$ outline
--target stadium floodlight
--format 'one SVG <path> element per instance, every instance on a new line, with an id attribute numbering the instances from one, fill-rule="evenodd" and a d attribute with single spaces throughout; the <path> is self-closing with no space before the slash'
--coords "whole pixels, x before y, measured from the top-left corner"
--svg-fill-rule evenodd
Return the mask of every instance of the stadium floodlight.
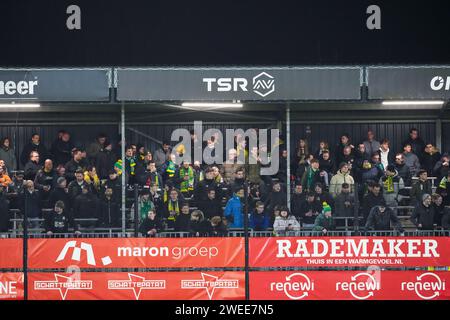
<path id="1" fill-rule="evenodd" d="M 18 104 L 12 103 L 7 104 L 3 103 L 0 103 L 0 108 L 38 108 L 42 106 L 40 104 L 36 104 L 28 103 L 30 104 L 24 103 L 16 103 Z"/>
<path id="2" fill-rule="evenodd" d="M 384 101 L 383 100 L 382 105 L 443 105 L 444 103 L 444 101 L 440 100 L 416 100 L 406 101 L 408 100 L 401 101 L 397 101 L 391 100 L 393 101 Z"/>
<path id="3" fill-rule="evenodd" d="M 186 107 L 203 108 L 210 108 L 208 107 L 215 108 L 242 108 L 244 104 L 240 103 L 221 103 L 203 102 L 185 102 L 181 104 L 182 107 Z"/>

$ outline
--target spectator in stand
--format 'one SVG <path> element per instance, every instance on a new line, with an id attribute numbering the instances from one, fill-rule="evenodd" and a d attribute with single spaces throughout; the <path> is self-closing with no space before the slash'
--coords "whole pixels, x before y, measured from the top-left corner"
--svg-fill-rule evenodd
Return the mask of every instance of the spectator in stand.
<path id="1" fill-rule="evenodd" d="M 176 159 L 176 158 L 175 154 L 170 154 L 166 162 L 161 166 L 161 170 L 160 173 L 163 179 L 164 183 L 166 183 L 170 181 L 175 184 L 176 175 L 175 175 L 178 169 L 178 165 L 175 163 Z"/>
<path id="2" fill-rule="evenodd" d="M 168 228 L 173 228 L 178 215 L 180 214 L 181 205 L 184 201 L 184 197 L 182 195 L 177 189 L 173 188 L 169 191 L 169 197 L 167 201 L 164 205 L 164 216 L 166 219 Z"/>
<path id="3" fill-rule="evenodd" d="M 395 157 L 395 169 L 398 173 L 398 174 L 403 180 L 405 184 L 405 186 L 411 186 L 412 176 L 411 170 L 410 169 L 405 163 L 405 159 L 403 154 L 401 153 L 397 153 Z"/>
<path id="4" fill-rule="evenodd" d="M 324 184 L 324 174 L 320 172 L 319 167 L 319 161 L 316 159 L 312 159 L 311 162 L 310 166 L 305 172 L 302 177 L 301 182 L 305 191 L 313 191 L 314 185 L 319 182 Z"/>
<path id="5" fill-rule="evenodd" d="M 115 201 L 113 197 L 113 191 L 111 188 L 107 188 L 101 196 L 99 200 L 99 226 L 117 228 L 121 227 L 121 222 L 122 218 L 120 204 Z"/>
<path id="6" fill-rule="evenodd" d="M 278 172 L 275 176 L 280 182 L 285 183 L 286 183 L 287 175 L 287 170 L 288 154 L 286 149 L 280 149 L 279 166 Z"/>
<path id="7" fill-rule="evenodd" d="M 13 209 L 19 209 L 20 207 L 20 196 L 24 191 L 26 188 L 26 180 L 24 180 L 24 174 L 21 172 L 16 172 L 12 183 L 9 187 L 8 190 L 8 198 L 10 201 L 10 208 Z"/>
<path id="8" fill-rule="evenodd" d="M 373 153 L 377 152 L 380 148 L 380 142 L 375 139 L 375 135 L 373 131 L 370 128 L 367 133 L 367 138 L 363 143 L 365 146 L 365 151 L 368 156 L 371 157 Z"/>
<path id="9" fill-rule="evenodd" d="M 249 157 L 248 172 L 248 181 L 249 181 L 251 185 L 258 185 L 258 186 L 263 182 L 260 175 L 261 171 L 261 160 L 259 154 L 259 150 L 257 147 L 253 147 L 250 151 Z"/>
<path id="10" fill-rule="evenodd" d="M 193 195 L 195 179 L 195 172 L 191 166 L 189 161 L 184 160 L 181 167 L 178 168 L 174 176 L 174 182 L 179 188 L 181 192 L 185 198 L 189 198 Z"/>
<path id="11" fill-rule="evenodd" d="M 0 184 L 0 232 L 8 232 L 10 225 L 10 203 L 6 195 L 6 188 L 4 187 Z"/>
<path id="12" fill-rule="evenodd" d="M 422 166 L 422 169 L 426 170 L 428 174 L 428 176 L 433 176 L 434 172 L 434 168 L 437 163 L 441 158 L 441 155 L 438 149 L 431 143 L 426 143 L 425 147 L 421 162 Z"/>
<path id="13" fill-rule="evenodd" d="M 432 204 L 432 198 L 430 194 L 424 193 L 421 200 L 415 207 L 412 214 L 410 219 L 413 224 L 416 225 L 419 230 L 433 230 L 434 226 L 435 212 L 434 207 Z"/>
<path id="14" fill-rule="evenodd" d="M 315 196 L 316 200 L 317 200 L 321 203 L 325 202 L 333 208 L 334 208 L 334 201 L 332 197 L 329 193 L 325 191 L 323 185 L 320 183 L 316 183 L 315 187 L 314 188 Z"/>
<path id="15" fill-rule="evenodd" d="M 446 209 L 443 203 L 443 199 L 441 195 L 435 193 L 433 194 L 432 195 L 432 205 L 434 209 L 434 223 L 436 226 L 441 227 L 442 225 L 442 220 L 444 216 L 445 210 Z"/>
<path id="16" fill-rule="evenodd" d="M 107 138 L 106 134 L 102 133 L 100 133 L 97 137 L 94 142 L 89 145 L 86 151 L 87 155 L 87 159 L 89 163 L 94 165 L 95 164 L 95 160 L 99 152 L 103 149 L 104 149 L 107 143 Z"/>
<path id="17" fill-rule="evenodd" d="M 54 141 L 51 148 L 51 152 L 53 156 L 53 160 L 55 167 L 61 164 L 64 165 L 71 160 L 72 155 L 71 152 L 74 147 L 70 139 L 70 135 L 67 131 L 61 130 L 58 134 L 58 138 Z"/>
<path id="18" fill-rule="evenodd" d="M 418 156 L 412 152 L 412 149 L 411 144 L 407 143 L 403 147 L 404 152 L 403 153 L 405 159 L 405 163 L 410 169 L 412 175 L 416 175 L 418 171 L 419 171 L 421 166 L 420 163 Z"/>
<path id="19" fill-rule="evenodd" d="M 84 172 L 87 168 L 83 166 L 82 159 L 82 154 L 81 150 L 74 148 L 72 151 L 72 159 L 68 162 L 65 165 L 66 172 L 65 174 L 66 178 L 69 182 L 75 179 L 75 172 L 80 170 L 80 171 Z"/>
<path id="20" fill-rule="evenodd" d="M 9 175 L 8 168 L 7 168 L 5 163 L 4 160 L 0 159 L 0 166 L 7 175 Z"/>
<path id="21" fill-rule="evenodd" d="M 243 167 L 240 168 L 239 167 L 235 173 L 234 181 L 230 188 L 234 189 L 244 187 L 246 182 L 245 171 Z"/>
<path id="22" fill-rule="evenodd" d="M 125 156 L 125 176 L 126 184 L 133 185 L 135 181 L 135 176 L 136 160 L 134 155 L 133 154 L 133 150 L 132 146 L 128 146 L 124 149 L 126 149 Z M 123 172 L 123 166 L 122 159 L 118 159 L 115 164 L 114 166 L 120 176 Z"/>
<path id="23" fill-rule="evenodd" d="M 189 232 L 189 225 L 191 216 L 190 211 L 189 203 L 186 202 L 181 205 L 181 213 L 177 218 L 174 225 L 174 230 L 177 232 Z"/>
<path id="24" fill-rule="evenodd" d="M 44 160 L 48 158 L 48 153 L 46 147 L 41 143 L 39 134 L 35 133 L 31 135 L 31 141 L 27 144 L 24 147 L 21 154 L 20 159 L 22 165 L 25 166 L 28 161 L 29 161 L 31 152 L 33 151 L 37 152 L 40 156 L 40 161 L 37 162 L 41 165 L 42 165 Z"/>
<path id="25" fill-rule="evenodd" d="M 198 204 L 199 209 L 204 213 L 204 218 L 207 220 L 215 216 L 220 216 L 220 218 L 223 214 L 222 211 L 222 207 L 220 199 L 216 199 L 216 193 L 215 189 L 212 188 L 207 191 L 207 200 L 203 201 Z"/>
<path id="26" fill-rule="evenodd" d="M 146 150 L 142 152 L 144 153 L 142 154 L 140 153 L 138 157 L 136 168 L 136 176 L 138 177 L 142 175 L 146 172 L 148 165 L 151 162 L 153 162 L 153 156 L 151 152 Z M 156 169 L 156 164 L 155 167 Z"/>
<path id="27" fill-rule="evenodd" d="M 343 162 L 348 163 L 350 172 L 354 170 L 354 167 L 355 157 L 353 153 L 353 149 L 349 146 L 346 146 L 343 150 L 343 157 L 341 157 L 342 161 L 341 162 Z M 341 163 L 340 162 L 336 162 L 339 163 Z"/>
<path id="28" fill-rule="evenodd" d="M 301 184 L 300 183 L 296 183 L 295 185 L 294 192 L 291 197 L 291 211 L 293 215 L 298 219 L 301 215 L 301 208 L 304 201 L 306 201 L 306 197 L 304 191 L 303 193 L 303 188 Z"/>
<path id="29" fill-rule="evenodd" d="M 224 211 L 224 215 L 227 220 L 229 228 L 243 228 L 243 206 L 242 202 L 244 197 L 244 190 L 245 189 L 242 188 L 234 190 L 233 197 L 229 199 L 227 203 Z"/>
<path id="30" fill-rule="evenodd" d="M 447 176 L 443 177 L 440 181 L 437 189 L 436 192 L 442 196 L 444 205 L 449 207 L 450 203 L 450 170 L 447 174 Z"/>
<path id="31" fill-rule="evenodd" d="M 11 140 L 9 137 L 5 137 L 1 140 L 0 145 L 0 159 L 4 160 L 6 167 L 8 171 L 15 171 L 17 168 L 17 163 L 15 154 L 15 150 L 12 148 L 11 144 Z"/>
<path id="32" fill-rule="evenodd" d="M 404 230 L 397 216 L 393 210 L 385 205 L 384 203 L 380 203 L 372 208 L 366 222 L 365 227 L 366 230 L 381 231 L 386 231 L 391 230 L 391 222 L 394 228 L 398 230 L 403 234 Z"/>
<path id="33" fill-rule="evenodd" d="M 349 167 L 347 163 L 343 162 L 339 165 L 339 169 L 335 175 L 331 178 L 329 190 L 330 194 L 335 198 L 340 194 L 342 184 L 347 183 L 352 189 L 355 183 L 353 178 L 350 174 Z"/>
<path id="34" fill-rule="evenodd" d="M 67 180 L 63 177 L 60 177 L 56 179 L 56 187 L 51 189 L 48 203 L 50 207 L 54 207 L 56 203 L 56 202 L 61 201 L 64 203 L 64 208 L 67 212 L 71 210 L 71 203 L 70 198 L 68 192 L 67 184 Z"/>
<path id="35" fill-rule="evenodd" d="M 56 184 L 57 176 L 55 171 L 53 168 L 53 163 L 51 159 L 47 159 L 44 164 L 43 168 L 39 170 L 35 177 L 34 183 L 35 187 L 39 192 L 41 197 L 40 201 L 47 202 L 51 191 L 55 188 Z M 47 203 L 43 205 L 47 208 L 50 208 L 54 206 L 49 207 Z"/>
<path id="36" fill-rule="evenodd" d="M 370 185 L 368 194 L 363 197 L 361 209 L 363 218 L 365 222 L 367 219 L 372 208 L 373 208 L 382 204 L 385 205 L 385 201 L 381 192 L 381 186 L 377 183 L 372 182 Z"/>
<path id="37" fill-rule="evenodd" d="M 423 170 L 419 170 L 418 174 L 418 178 L 419 179 L 414 182 L 410 191 L 411 203 L 413 206 L 422 201 L 422 198 L 424 194 L 432 194 L 432 188 L 431 183 L 428 179 L 427 171 L 422 169 Z"/>
<path id="38" fill-rule="evenodd" d="M 114 169 L 110 169 L 109 171 L 108 178 L 104 183 L 102 187 L 103 187 L 103 190 L 110 188 L 113 190 L 113 197 L 116 202 L 121 202 L 121 189 L 122 183 Z"/>
<path id="39" fill-rule="evenodd" d="M 410 145 L 412 150 L 410 152 L 414 153 L 419 159 L 419 161 L 421 161 L 423 154 L 425 146 L 424 142 L 419 136 L 418 130 L 415 128 L 411 128 L 409 132 L 409 136 L 407 140 L 403 142 L 403 146 L 408 145 Z"/>
<path id="40" fill-rule="evenodd" d="M 323 152 L 326 150 L 330 153 L 330 156 L 333 156 L 330 151 L 329 145 L 327 141 L 321 140 L 319 143 L 319 147 L 317 151 L 314 153 L 314 157 L 317 159 L 320 159 Z"/>
<path id="41" fill-rule="evenodd" d="M 203 213 L 199 210 L 194 210 L 191 214 L 191 216 L 189 224 L 189 232 L 191 236 L 198 237 L 206 236 L 208 231 L 208 222 L 204 220 L 204 218 Z"/>
<path id="42" fill-rule="evenodd" d="M 280 207 L 280 215 L 276 218 L 273 226 L 274 232 L 274 234 L 278 236 L 283 235 L 284 235 L 288 232 L 293 231 L 300 231 L 300 225 L 296 218 L 292 215 L 290 213 L 288 208 L 286 207 Z"/>
<path id="43" fill-rule="evenodd" d="M 301 212 L 302 224 L 303 228 L 313 228 L 314 226 L 315 219 L 319 213 L 320 212 L 322 211 L 322 206 L 320 202 L 315 198 L 315 194 L 313 192 L 309 192 L 306 197 L 306 201 L 304 201 L 301 208 Z"/>
<path id="44" fill-rule="evenodd" d="M 227 227 L 222 218 L 217 216 L 216 217 L 212 217 L 209 221 L 209 225 L 206 226 L 207 230 L 207 235 L 210 237 L 226 237 L 226 236 L 228 232 Z"/>
<path id="45" fill-rule="evenodd" d="M 343 183 L 341 187 L 341 191 L 335 199 L 335 217 L 354 217 L 355 214 L 354 209 L 355 203 L 355 199 L 354 194 L 350 192 L 350 185 L 347 183 Z M 344 225 L 344 221 L 338 220 L 336 224 L 340 226 Z"/>
<path id="46" fill-rule="evenodd" d="M 37 151 L 32 151 L 30 154 L 30 159 L 26 164 L 24 168 L 24 175 L 25 179 L 34 181 L 35 178 L 37 173 L 40 169 L 41 168 L 40 159 L 40 155 Z"/>
<path id="47" fill-rule="evenodd" d="M 355 152 L 354 168 L 354 172 L 355 176 L 357 182 L 361 183 L 361 172 L 365 161 L 366 162 L 370 162 L 370 155 L 367 155 L 364 143 L 359 143 Z"/>
<path id="48" fill-rule="evenodd" d="M 292 164 L 292 172 L 297 172 L 299 176 L 302 176 L 306 167 L 305 164 L 308 155 L 310 154 L 308 146 L 308 143 L 306 139 L 299 139 L 296 150 L 295 151 L 295 155 L 294 160 Z M 320 150 L 319 148 L 319 152 L 320 154 Z"/>
<path id="49" fill-rule="evenodd" d="M 65 167 L 62 165 L 60 165 L 56 167 L 56 173 L 58 178 L 60 177 L 64 177 L 65 179 Z"/>
<path id="50" fill-rule="evenodd" d="M 97 222 L 100 217 L 99 212 L 99 205 L 97 197 L 91 192 L 89 186 L 83 181 L 81 188 L 81 194 L 77 195 L 75 198 L 73 206 L 74 218 L 77 219 L 91 219 L 87 221 L 79 221 L 77 225 L 88 228 L 94 228 Z M 98 220 L 92 220 L 96 218 Z"/>
<path id="51" fill-rule="evenodd" d="M 325 201 L 323 204 L 323 209 L 321 213 L 316 217 L 314 225 L 313 231 L 318 231 L 325 235 L 330 231 L 332 231 L 335 229 L 335 225 L 334 220 L 332 216 L 332 209 Z"/>
<path id="52" fill-rule="evenodd" d="M 444 153 L 441 158 L 435 165 L 433 170 L 434 174 L 438 179 L 439 182 L 443 177 L 447 177 L 450 170 L 449 171 L 450 156 L 446 153 Z"/>
<path id="53" fill-rule="evenodd" d="M 360 182 L 363 187 L 366 184 L 370 181 L 379 181 L 379 179 L 383 176 L 384 172 L 384 171 L 381 167 L 379 161 L 379 156 L 376 152 L 371 161 L 365 160 L 364 161 L 361 168 L 358 168 L 360 173 L 359 174 L 361 178 Z"/>
<path id="54" fill-rule="evenodd" d="M 94 164 L 97 169 L 98 173 L 100 179 L 108 179 L 108 172 L 113 168 L 115 163 L 118 158 L 118 157 L 112 150 L 112 144 L 109 142 L 107 142 L 104 148 L 100 149 L 95 158 Z"/>
<path id="55" fill-rule="evenodd" d="M 314 158 L 315 157 L 311 154 L 305 156 L 305 160 L 299 164 L 296 171 L 295 172 L 294 170 L 297 181 L 301 182 L 301 180 L 303 176 L 310 166 L 311 162 Z"/>
<path id="56" fill-rule="evenodd" d="M 165 164 L 171 153 L 171 149 L 170 142 L 168 141 L 164 141 L 161 147 L 154 152 L 154 159 L 157 169 L 161 171 L 162 173 L 161 167 Z"/>
<path id="57" fill-rule="evenodd" d="M 148 162 L 146 171 L 141 175 L 137 177 L 138 181 L 141 186 L 145 188 L 149 188 L 152 183 L 156 184 L 158 188 L 162 189 L 164 187 L 163 180 L 161 176 L 157 171 L 155 162 L 153 161 L 149 161 L 151 162 Z"/>
<path id="58" fill-rule="evenodd" d="M 226 185 L 230 186 L 233 184 L 235 176 L 235 172 L 242 167 L 243 167 L 244 164 L 239 161 L 237 157 L 237 150 L 235 149 L 230 149 L 228 152 L 228 158 L 225 162 L 221 167 L 220 173 L 223 178 Z"/>
<path id="59" fill-rule="evenodd" d="M 382 187 L 382 191 L 385 202 L 388 207 L 394 208 L 398 206 L 399 190 L 404 189 L 405 186 L 402 178 L 398 174 L 393 165 L 388 165 L 385 172 L 384 176 L 380 178 L 379 183 Z"/>
<path id="60" fill-rule="evenodd" d="M 354 147 L 351 143 L 350 139 L 350 135 L 346 133 L 345 133 L 341 135 L 340 140 L 340 141 L 336 147 L 335 156 L 336 154 L 336 163 L 340 163 L 347 160 L 345 158 L 349 156 L 344 153 L 346 147 L 350 147 L 350 154 L 354 153 L 353 152 Z"/>
<path id="61" fill-rule="evenodd" d="M 77 196 L 81 194 L 83 186 L 88 186 L 84 179 L 83 171 L 82 170 L 78 170 L 77 172 L 76 170 L 75 177 L 76 179 L 70 182 L 68 186 L 68 192 L 69 198 L 71 201 L 71 206 L 73 209 L 73 205 Z"/>
<path id="62" fill-rule="evenodd" d="M 155 207 L 155 206 L 150 197 L 150 191 L 147 189 L 143 189 L 138 199 L 138 220 L 140 224 L 147 216 L 149 211 L 155 211 L 158 215 L 158 212 Z M 131 207 L 132 218 L 134 221 L 134 216 L 135 204 L 133 203 Z"/>
<path id="63" fill-rule="evenodd" d="M 61 233 L 69 233 L 69 228 L 73 228 L 76 235 L 82 234 L 77 227 L 77 226 L 74 222 L 73 216 L 71 215 L 70 211 L 66 210 L 63 202 L 58 200 L 54 206 L 54 210 L 45 216 L 44 224 L 44 228 L 47 235 L 51 235 Z"/>
<path id="64" fill-rule="evenodd" d="M 333 175 L 336 170 L 334 161 L 331 158 L 330 154 L 328 150 L 324 150 L 320 158 L 319 159 L 319 169 L 323 175 L 324 181 L 326 186 L 329 187 L 330 180 L 331 180 Z"/>
<path id="65" fill-rule="evenodd" d="M 148 237 L 154 237 L 159 233 L 164 230 L 164 227 L 161 221 L 157 216 L 156 212 L 152 210 L 151 209 L 148 213 L 147 217 L 143 220 L 139 228 L 139 231 L 143 236 Z"/>
<path id="66" fill-rule="evenodd" d="M 12 183 L 12 181 L 10 177 L 6 174 L 3 167 L 0 167 L 0 186 L 4 187 L 5 189 L 9 187 Z"/>
<path id="67" fill-rule="evenodd" d="M 19 208 L 23 215 L 25 211 L 29 220 L 29 227 L 35 229 L 40 228 L 40 222 L 35 220 L 41 218 L 42 214 L 41 213 L 40 199 L 39 192 L 35 189 L 33 180 L 27 180 L 25 184 L 25 188 L 24 192 L 20 194 L 19 199 Z"/>
<path id="68" fill-rule="evenodd" d="M 100 180 L 97 174 L 96 168 L 95 166 L 89 165 L 84 173 L 84 179 L 86 183 L 90 186 L 90 190 L 96 195 L 100 195 L 101 184 Z"/>
<path id="69" fill-rule="evenodd" d="M 381 141 L 381 144 L 379 150 L 377 151 L 380 157 L 380 160 L 383 166 L 383 168 L 387 168 L 388 165 L 396 163 L 395 162 L 395 154 L 390 149 L 390 141 L 386 138 Z"/>
<path id="70" fill-rule="evenodd" d="M 269 228 L 270 224 L 270 218 L 269 214 L 265 211 L 264 203 L 260 201 L 256 201 L 255 209 L 252 213 L 250 217 L 249 223 L 249 227 L 255 231 L 265 231 Z"/>
<path id="71" fill-rule="evenodd" d="M 213 189 L 215 190 L 216 198 L 220 200 L 221 198 L 221 194 L 219 186 L 216 182 L 214 178 L 214 173 L 212 168 L 208 166 L 205 170 L 205 179 L 199 182 L 196 187 L 194 191 L 194 198 L 196 203 L 200 203 L 206 201 L 208 197 L 208 190 Z"/>
<path id="72" fill-rule="evenodd" d="M 273 210 L 275 206 L 285 206 L 287 205 L 286 192 L 282 190 L 282 186 L 280 182 L 274 182 L 272 188 L 272 190 L 269 194 L 265 202 L 265 207 L 270 214 Z"/>

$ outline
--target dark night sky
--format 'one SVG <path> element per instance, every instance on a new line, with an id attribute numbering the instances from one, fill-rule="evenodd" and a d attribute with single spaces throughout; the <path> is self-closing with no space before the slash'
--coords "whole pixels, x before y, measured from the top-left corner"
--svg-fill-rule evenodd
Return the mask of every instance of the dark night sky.
<path id="1" fill-rule="evenodd" d="M 308 1 L 217 0 L 153 1 L 60 0 L 32 1 L 2 0 L 0 4 L 0 66 L 49 66 L 144 65 L 284 65 L 339 64 L 373 63 L 438 64 L 450 63 L 450 1 L 408 1 L 400 0 L 378 1 L 322 0 Z M 80 5 L 82 12 L 82 31 L 70 31 L 66 29 L 66 7 L 71 4 Z M 366 7 L 371 4 L 380 5 L 382 12 L 382 30 L 370 31 L 366 28 Z"/>

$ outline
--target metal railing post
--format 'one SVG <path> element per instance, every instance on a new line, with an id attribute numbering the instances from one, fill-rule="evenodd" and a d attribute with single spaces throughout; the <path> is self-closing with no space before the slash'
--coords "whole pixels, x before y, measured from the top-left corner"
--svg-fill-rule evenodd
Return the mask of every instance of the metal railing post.
<path id="1" fill-rule="evenodd" d="M 138 195 L 139 197 L 138 183 L 134 184 L 134 236 L 137 237 L 138 237 L 139 221 L 139 202 Z"/>

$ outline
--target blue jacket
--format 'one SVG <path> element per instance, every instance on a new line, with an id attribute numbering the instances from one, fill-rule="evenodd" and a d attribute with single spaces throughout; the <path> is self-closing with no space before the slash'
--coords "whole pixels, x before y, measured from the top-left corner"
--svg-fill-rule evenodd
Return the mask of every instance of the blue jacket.
<path id="1" fill-rule="evenodd" d="M 230 221 L 228 225 L 229 228 L 243 228 L 243 214 L 242 210 L 243 210 L 240 198 L 236 195 L 233 195 L 233 196 L 227 203 L 225 208 L 224 215 L 227 219 L 228 220 L 232 220 L 233 222 Z M 231 219 L 228 217 L 232 217 Z"/>
<path id="2" fill-rule="evenodd" d="M 270 224 L 270 220 L 268 215 L 266 213 L 260 214 L 255 213 L 257 212 L 253 212 L 251 215 L 249 223 L 250 228 L 254 229 L 256 231 L 266 231 Z"/>

